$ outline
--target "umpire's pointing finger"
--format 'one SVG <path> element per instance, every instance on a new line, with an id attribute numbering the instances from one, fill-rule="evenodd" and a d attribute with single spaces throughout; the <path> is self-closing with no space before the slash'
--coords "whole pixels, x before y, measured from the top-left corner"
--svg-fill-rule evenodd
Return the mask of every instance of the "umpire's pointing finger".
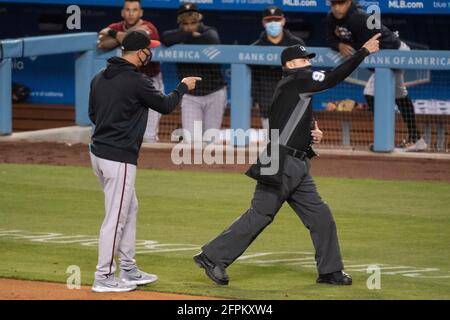
<path id="1" fill-rule="evenodd" d="M 377 40 L 383 35 L 380 33 L 378 33 L 372 37 L 371 40 Z"/>

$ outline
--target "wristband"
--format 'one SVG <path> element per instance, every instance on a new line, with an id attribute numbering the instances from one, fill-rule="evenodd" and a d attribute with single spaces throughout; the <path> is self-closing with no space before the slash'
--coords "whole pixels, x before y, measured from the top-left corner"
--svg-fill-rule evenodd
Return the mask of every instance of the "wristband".
<path id="1" fill-rule="evenodd" d="M 107 33 L 108 35 L 109 36 L 115 39 L 118 32 L 118 31 L 113 29 L 109 29 Z"/>

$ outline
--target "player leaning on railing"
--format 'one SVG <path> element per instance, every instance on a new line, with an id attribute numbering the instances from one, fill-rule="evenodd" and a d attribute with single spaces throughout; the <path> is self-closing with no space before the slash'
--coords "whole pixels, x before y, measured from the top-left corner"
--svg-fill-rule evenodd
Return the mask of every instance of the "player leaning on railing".
<path id="1" fill-rule="evenodd" d="M 370 17 L 367 13 L 359 9 L 355 3 L 351 0 L 331 0 L 331 11 L 327 17 L 327 40 L 330 47 L 334 50 L 338 51 L 344 56 L 350 56 L 357 49 L 377 33 L 381 33 L 380 44 L 380 49 L 387 49 L 410 50 L 410 48 L 403 42 L 399 38 L 396 34 L 383 25 L 381 25 L 381 29 L 369 29 L 367 23 Z M 422 151 L 426 149 L 427 145 L 421 135 L 417 128 L 414 107 L 404 83 L 404 74 L 403 70 L 395 70 L 396 96 L 396 103 L 401 113 L 403 119 L 408 129 L 408 140 L 402 144 L 406 151 Z M 364 94 L 368 103 L 370 110 L 374 111 L 374 96 L 375 78 L 372 73 L 364 90 Z"/>
<path id="2" fill-rule="evenodd" d="M 142 19 L 144 12 L 141 6 L 140 0 L 125 0 L 121 11 L 122 21 L 112 23 L 107 27 L 101 30 L 98 37 L 97 45 L 99 49 L 110 50 L 119 47 L 128 31 L 145 30 L 153 40 L 160 40 L 158 30 L 152 22 Z M 148 118 L 146 131 L 144 135 L 144 142 L 149 143 L 153 143 L 159 141 L 158 133 L 161 114 L 155 111 L 150 109 Z M 153 82 L 154 87 L 159 91 L 164 92 L 164 85 L 161 72 L 161 67 L 159 62 L 151 62 L 145 66 L 141 66 L 139 70 L 149 76 Z"/>
<path id="3" fill-rule="evenodd" d="M 221 69 L 221 65 L 217 64 L 177 63 L 177 74 L 180 79 L 194 74 L 202 78 L 202 81 L 198 83 L 197 88 L 183 97 L 181 105 L 182 119 L 182 125 L 185 133 L 183 138 L 185 142 L 202 141 L 203 133 L 211 129 L 221 129 L 223 116 L 227 101 L 227 96 L 226 83 Z M 195 3 L 186 2 L 180 5 L 177 11 L 177 18 L 178 28 L 166 31 L 161 35 L 161 40 L 164 45 L 169 46 L 180 44 L 203 45 L 216 45 L 220 44 L 220 40 L 219 35 L 216 29 L 203 23 L 203 15 Z M 201 123 L 202 135 L 194 135 L 194 131 L 195 123 Z"/>

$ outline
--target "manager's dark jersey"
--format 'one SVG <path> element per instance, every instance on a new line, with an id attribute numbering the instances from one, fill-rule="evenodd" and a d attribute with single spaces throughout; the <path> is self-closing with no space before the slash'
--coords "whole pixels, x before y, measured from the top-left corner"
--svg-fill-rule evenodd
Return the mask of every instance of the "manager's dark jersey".
<path id="1" fill-rule="evenodd" d="M 273 100 L 269 112 L 269 123 L 270 129 L 279 129 L 281 134 L 292 113 L 297 105 L 299 101 L 308 104 L 305 114 L 297 125 L 287 145 L 292 148 L 306 152 L 311 144 L 311 123 L 313 119 L 312 102 L 312 96 L 316 93 L 326 90 L 335 86 L 341 82 L 353 72 L 369 53 L 366 48 L 362 48 L 342 64 L 329 72 L 321 71 L 314 71 L 309 67 L 293 69 L 284 69 L 284 79 L 280 81 L 275 91 Z"/>
<path id="2" fill-rule="evenodd" d="M 338 19 L 330 12 L 327 16 L 327 41 L 329 46 L 335 51 L 339 51 L 338 46 L 340 42 L 351 46 L 356 50 L 362 47 L 367 41 L 378 33 L 381 33 L 380 42 L 380 49 L 399 49 L 401 42 L 397 35 L 382 24 L 380 29 L 369 29 L 367 26 L 367 22 L 370 17 L 370 15 L 360 9 L 353 3 L 345 17 Z"/>
<path id="3" fill-rule="evenodd" d="M 128 163 L 136 165 L 148 118 L 148 108 L 152 109 L 163 114 L 167 114 L 173 111 L 180 102 L 184 94 L 188 92 L 187 84 L 180 83 L 175 90 L 167 96 L 154 88 L 152 80 L 146 75 L 139 72 L 136 66 L 119 57 L 109 58 L 107 68 L 99 72 L 92 80 L 89 101 L 89 116 L 95 127 L 90 148 L 92 153 L 101 158 L 114 161 Z"/>

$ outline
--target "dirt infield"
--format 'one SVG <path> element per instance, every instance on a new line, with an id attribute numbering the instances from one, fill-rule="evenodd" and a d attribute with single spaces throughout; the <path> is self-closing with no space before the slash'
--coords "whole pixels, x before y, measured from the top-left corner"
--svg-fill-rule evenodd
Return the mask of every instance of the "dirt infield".
<path id="1" fill-rule="evenodd" d="M 350 151 L 348 155 L 344 154 L 335 155 L 325 154 L 313 160 L 312 175 L 325 176 L 359 178 L 368 178 L 392 180 L 441 181 L 450 183 L 450 160 L 425 158 L 427 157 L 416 158 L 397 156 L 395 158 L 384 155 L 374 154 L 370 156 L 352 155 Z M 39 164 L 81 166 L 90 167 L 90 162 L 87 145 L 78 144 L 74 145 L 49 143 L 4 142 L 0 142 L 0 163 Z M 171 149 L 164 149 L 142 148 L 138 168 L 153 169 L 185 170 L 244 173 L 248 165 L 174 165 L 170 159 Z"/>
<path id="2" fill-rule="evenodd" d="M 92 292 L 90 287 L 82 285 L 80 289 L 68 289 L 65 284 L 52 283 L 46 282 L 0 279 L 0 300 L 218 300 L 213 298 L 207 297 L 187 295 L 141 291 L 140 290 L 124 293 L 96 293 Z"/>

